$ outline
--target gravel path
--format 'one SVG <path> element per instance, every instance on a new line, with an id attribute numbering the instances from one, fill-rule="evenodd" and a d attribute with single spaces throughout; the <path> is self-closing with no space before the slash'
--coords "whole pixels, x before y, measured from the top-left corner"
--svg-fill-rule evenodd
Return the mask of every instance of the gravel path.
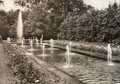
<path id="1" fill-rule="evenodd" d="M 0 42 L 0 84 L 15 84 L 14 80 L 16 79 L 14 78 L 12 73 L 11 72 L 11 71 L 8 67 L 7 65 L 8 61 L 7 55 L 5 55 L 3 47 L 3 46 Z"/>

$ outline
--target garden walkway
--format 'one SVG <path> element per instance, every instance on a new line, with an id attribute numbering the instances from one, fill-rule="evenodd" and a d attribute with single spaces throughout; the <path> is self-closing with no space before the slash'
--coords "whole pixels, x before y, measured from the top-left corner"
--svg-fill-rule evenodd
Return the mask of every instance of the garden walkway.
<path id="1" fill-rule="evenodd" d="M 10 69 L 8 68 L 7 64 L 8 60 L 7 55 L 5 55 L 2 43 L 0 43 L 0 84 L 16 84 L 14 82 L 14 78 L 12 74 Z"/>

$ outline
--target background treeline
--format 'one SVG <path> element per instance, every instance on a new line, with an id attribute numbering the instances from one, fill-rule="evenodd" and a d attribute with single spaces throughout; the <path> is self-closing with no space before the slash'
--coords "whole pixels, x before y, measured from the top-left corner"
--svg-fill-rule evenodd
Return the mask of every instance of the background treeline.
<path id="1" fill-rule="evenodd" d="M 120 42 L 120 7 L 117 3 L 111 4 L 110 3 L 109 7 L 103 10 L 97 10 L 90 6 L 85 4 L 84 3 L 82 0 L 48 0 L 47 2 L 44 0 L 33 0 L 35 1 L 27 0 L 17 0 L 16 3 L 22 6 L 25 6 L 29 8 L 29 10 L 24 12 L 23 11 L 24 30 L 24 35 L 25 37 L 36 36 L 40 38 L 43 33 L 44 35 L 44 39 L 51 39 L 49 38 L 58 39 L 56 38 L 67 40 L 72 40 L 77 41 L 82 40 L 80 41 L 97 42 L 108 42 L 115 43 L 119 44 Z M 15 31 L 17 20 L 18 11 L 11 11 L 8 13 L 3 12 L 5 11 L 1 11 L 0 14 L 0 33 L 3 37 L 12 36 L 10 37 L 15 37 L 16 35 L 16 31 Z M 6 32 L 8 33 L 3 33 Z"/>
<path id="2" fill-rule="evenodd" d="M 61 34 L 61 38 L 71 40 L 77 40 L 77 41 L 81 40 L 93 42 L 110 42 L 119 43 L 120 41 L 120 33 L 119 35 L 120 29 L 120 8 L 117 4 L 117 3 L 112 4 L 114 5 L 109 5 L 109 8 L 108 8 L 104 10 L 87 10 L 87 12 L 86 12 L 81 15 L 68 15 L 66 19 L 61 25 L 60 27 L 62 35 Z"/>

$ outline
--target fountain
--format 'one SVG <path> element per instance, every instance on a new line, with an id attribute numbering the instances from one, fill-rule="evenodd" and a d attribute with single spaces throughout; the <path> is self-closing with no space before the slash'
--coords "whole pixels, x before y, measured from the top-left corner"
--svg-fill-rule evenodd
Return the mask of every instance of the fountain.
<path id="1" fill-rule="evenodd" d="M 9 37 L 7 37 L 7 42 L 10 43 L 11 43 L 11 38 Z"/>
<path id="2" fill-rule="evenodd" d="M 72 48 L 72 41 L 70 41 L 69 44 L 70 55 L 75 55 L 75 53 L 71 52 Z"/>
<path id="3" fill-rule="evenodd" d="M 30 46 L 32 50 L 33 48 L 33 40 L 31 38 L 30 42 Z"/>
<path id="4" fill-rule="evenodd" d="M 39 46 L 39 42 L 38 38 L 35 39 L 36 44 L 37 48 Z"/>
<path id="5" fill-rule="evenodd" d="M 18 18 L 17 29 L 17 43 L 20 44 L 22 43 L 23 33 L 23 26 L 22 17 L 22 13 L 20 9 L 19 12 Z"/>
<path id="6" fill-rule="evenodd" d="M 50 51 L 51 49 L 50 53 L 53 54 L 54 52 L 53 53 L 54 43 L 53 39 L 50 39 Z"/>
<path id="7" fill-rule="evenodd" d="M 107 58 L 108 65 L 112 66 L 113 65 L 114 65 L 112 61 L 112 50 L 110 44 L 108 44 L 107 53 L 108 51 Z"/>
<path id="8" fill-rule="evenodd" d="M 69 42 L 70 52 L 71 52 L 72 41 L 71 43 L 71 41 Z"/>
<path id="9" fill-rule="evenodd" d="M 43 56 L 42 54 L 44 60 L 45 56 L 45 44 L 43 43 L 42 47 L 43 53 L 42 52 Z"/>
<path id="10" fill-rule="evenodd" d="M 40 41 L 41 46 L 43 43 L 43 36 L 42 34 Z"/>
<path id="11" fill-rule="evenodd" d="M 53 39 L 50 39 L 50 46 L 52 50 L 54 46 L 54 42 Z"/>
<path id="12" fill-rule="evenodd" d="M 25 41 L 24 37 L 22 40 L 21 47 L 25 47 L 24 44 L 24 39 Z"/>
<path id="13" fill-rule="evenodd" d="M 33 51 L 34 50 L 33 45 L 33 40 L 31 38 L 30 43 L 30 47 L 29 51 Z"/>
<path id="14" fill-rule="evenodd" d="M 68 44 L 66 47 L 65 59 L 66 57 L 66 64 L 62 67 L 67 68 L 72 68 L 74 66 L 70 64 L 72 63 L 71 62 L 70 49 Z"/>

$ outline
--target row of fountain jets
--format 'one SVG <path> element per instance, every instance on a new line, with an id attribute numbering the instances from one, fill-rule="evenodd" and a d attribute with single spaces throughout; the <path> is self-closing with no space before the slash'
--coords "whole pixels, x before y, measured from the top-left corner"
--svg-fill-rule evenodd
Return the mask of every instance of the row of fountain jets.
<path id="1" fill-rule="evenodd" d="M 72 47 L 71 48 L 72 44 L 71 40 L 67 46 L 66 44 L 66 51 L 65 56 L 66 62 L 64 66 L 62 67 L 66 68 L 70 68 L 74 66 L 71 64 L 72 55 L 71 57 L 71 49 Z M 115 65 L 114 64 L 112 61 L 112 51 L 111 46 L 112 45 L 108 44 L 107 51 L 107 64 L 111 66 Z M 45 45 L 47 44 L 43 43 L 43 35 L 40 40 L 40 44 L 39 41 L 37 38 L 35 40 L 34 38 L 36 46 L 42 45 L 43 57 L 44 59 L 46 55 L 45 52 Z M 54 44 L 54 40 L 53 39 L 49 39 L 51 40 L 49 41 L 52 52 L 53 53 Z M 30 42 L 30 49 L 31 51 L 34 50 L 33 45 L 33 39 L 31 39 Z M 24 43 L 25 39 L 23 39 L 22 42 L 21 47 L 25 47 Z M 9 38 L 7 40 L 10 44 L 10 38 Z"/>

